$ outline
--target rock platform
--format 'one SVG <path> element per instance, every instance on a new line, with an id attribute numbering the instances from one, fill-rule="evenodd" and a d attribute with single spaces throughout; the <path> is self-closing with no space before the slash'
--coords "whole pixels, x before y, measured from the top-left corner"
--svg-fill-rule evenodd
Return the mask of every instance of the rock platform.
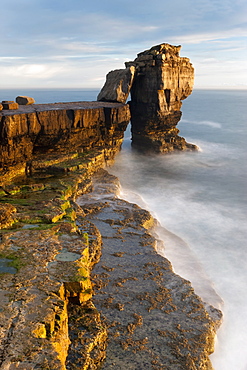
<path id="1" fill-rule="evenodd" d="M 79 203 L 87 215 L 86 219 L 94 224 L 100 232 L 103 242 L 101 259 L 94 268 L 92 274 L 92 279 L 94 286 L 93 302 L 105 319 L 109 337 L 105 360 L 101 369 L 168 369 L 172 370 L 199 369 L 213 369 L 208 356 L 214 351 L 214 338 L 221 319 L 221 312 L 211 307 L 206 309 L 202 301 L 195 293 L 190 282 L 175 274 L 172 269 L 171 263 L 156 252 L 157 241 L 151 233 L 155 228 L 156 222 L 148 212 L 117 197 L 118 183 L 115 177 L 100 170 L 94 178 L 94 192 L 81 196 Z"/>
<path id="2" fill-rule="evenodd" d="M 104 151 L 92 151 L 79 157 L 73 154 L 58 158 L 54 153 L 45 156 L 31 177 L 24 175 L 15 178 L 0 191 L 0 258 L 9 270 L 0 272 L 0 370 L 25 369 L 29 370 L 40 369 L 60 370 L 71 369 L 144 369 L 212 369 L 208 355 L 213 351 L 215 333 L 221 319 L 221 313 L 211 307 L 208 311 L 189 283 L 174 273 L 169 262 L 155 251 L 156 241 L 151 232 L 156 223 L 147 211 L 116 197 L 119 185 L 117 179 L 101 169 L 106 163 Z M 79 204 L 74 201 L 80 196 Z M 95 178 L 92 184 L 92 177 L 95 173 Z"/>
<path id="3" fill-rule="evenodd" d="M 82 152 L 97 148 L 108 150 L 108 156 L 113 157 L 115 153 L 119 151 L 123 138 L 125 130 L 130 119 L 130 110 L 127 104 L 103 102 L 71 102 L 67 103 L 36 104 L 28 105 L 20 105 L 18 109 L 12 110 L 4 110 L 0 111 L 0 176 L 2 177 L 5 171 L 18 165 L 21 167 L 23 172 L 27 166 L 29 168 L 32 161 L 41 155 L 52 151 L 61 154 L 77 150 Z"/>
<path id="4" fill-rule="evenodd" d="M 69 328 L 69 322 L 74 319 L 73 306 L 80 307 L 80 318 L 86 316 L 90 332 L 84 343 L 90 341 L 89 349 L 85 343 L 84 352 L 80 351 L 80 356 L 84 358 L 84 368 L 87 369 L 92 362 L 96 364 L 104 359 L 104 353 L 91 361 L 89 353 L 93 351 L 94 347 L 101 348 L 100 341 L 105 348 L 106 328 L 102 325 L 96 325 L 100 315 L 91 302 L 92 292 L 92 284 L 90 274 L 93 265 L 99 260 L 101 252 L 101 237 L 95 226 L 84 219 L 83 213 L 74 202 L 75 197 L 89 190 L 91 183 L 90 175 L 105 164 L 104 152 L 95 151 L 81 157 L 67 154 L 63 159 L 54 154 L 46 155 L 43 163 L 41 159 L 32 177 L 17 176 L 0 191 L 0 350 L 0 369 L 6 370 L 23 369 L 69 369 L 66 363 L 73 336 L 73 330 Z M 80 219 L 80 227 L 75 223 Z"/>

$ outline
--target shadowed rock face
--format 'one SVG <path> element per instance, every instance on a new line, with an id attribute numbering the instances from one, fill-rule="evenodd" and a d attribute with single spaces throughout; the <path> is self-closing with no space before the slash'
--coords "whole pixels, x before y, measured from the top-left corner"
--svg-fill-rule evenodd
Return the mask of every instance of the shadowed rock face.
<path id="1" fill-rule="evenodd" d="M 131 104 L 130 102 L 132 121 L 132 143 L 134 147 L 157 152 L 170 152 L 176 150 L 194 150 L 198 148 L 194 145 L 186 143 L 185 139 L 178 136 L 179 131 L 176 127 L 180 119 L 182 114 L 180 110 L 182 103 L 181 101 L 189 96 L 192 91 L 194 80 L 194 69 L 188 58 L 179 57 L 180 46 L 172 46 L 168 44 L 161 44 L 151 48 L 151 49 L 138 54 L 137 58 L 132 62 L 125 63 L 127 67 L 135 66 L 136 70 L 134 81 L 131 90 Z"/>
<path id="2" fill-rule="evenodd" d="M 99 94 L 97 98 L 98 101 L 112 101 L 116 102 L 125 103 L 127 99 L 130 92 L 130 89 L 132 85 L 135 72 L 135 69 L 132 65 L 131 67 L 124 69 L 115 70 L 108 73 L 106 77 L 106 82 Z"/>

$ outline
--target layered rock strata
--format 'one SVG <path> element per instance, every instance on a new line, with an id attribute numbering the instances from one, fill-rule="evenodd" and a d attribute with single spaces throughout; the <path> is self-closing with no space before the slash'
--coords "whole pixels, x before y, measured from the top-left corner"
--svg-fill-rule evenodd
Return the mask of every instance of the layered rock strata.
<path id="1" fill-rule="evenodd" d="M 138 54 L 137 58 L 132 62 L 127 62 L 126 67 L 134 66 L 136 70 L 134 81 L 131 90 L 131 102 L 132 142 L 133 146 L 140 149 L 148 150 L 160 153 L 169 152 L 176 150 L 193 150 L 197 148 L 195 145 L 189 144 L 183 138 L 178 136 L 179 131 L 176 126 L 181 118 L 182 113 L 181 110 L 182 100 L 186 98 L 191 94 L 194 82 L 194 69 L 188 58 L 178 56 L 181 46 L 172 46 L 168 44 L 163 44 L 152 47 L 151 49 Z"/>
<path id="2" fill-rule="evenodd" d="M 91 191 L 91 175 L 111 161 L 120 148 L 126 126 L 130 118 L 129 106 L 121 103 L 97 102 L 64 103 L 18 106 L 8 102 L 0 113 L 0 318 L 0 368 L 4 370 L 64 369 L 126 369 L 148 368 L 157 369 L 212 369 L 208 356 L 212 352 L 215 332 L 221 318 L 221 313 L 211 307 L 207 310 L 188 282 L 175 274 L 169 262 L 155 252 L 156 241 L 150 232 L 155 223 L 149 213 L 116 197 L 118 186 L 117 179 L 101 171 L 95 179 L 94 192 L 89 196 L 83 197 L 79 206 L 75 201 L 77 197 Z M 133 144 L 141 137 L 141 146 L 159 152 L 191 148 L 187 143 L 181 142 L 175 134 L 173 115 L 180 115 L 181 100 L 190 93 L 191 86 L 188 82 L 191 69 L 189 61 L 180 62 L 177 49 L 165 43 L 143 53 L 127 67 L 131 73 L 130 79 L 118 72 L 117 94 L 113 99 L 126 99 L 130 87 L 134 98 L 131 107 L 134 122 L 143 122 L 139 131 L 133 128 Z M 135 106 L 135 98 L 139 107 L 144 107 L 145 117 Z M 140 87 L 144 87 L 144 102 L 139 94 Z M 167 73 L 162 69 L 166 63 L 170 68 Z M 145 73 L 153 77 L 149 81 Z"/>
<path id="3" fill-rule="evenodd" d="M 212 369 L 209 356 L 214 351 L 214 337 L 221 318 L 221 313 L 211 306 L 206 310 L 202 301 L 195 293 L 190 283 L 174 273 L 170 262 L 155 252 L 156 241 L 149 232 L 156 223 L 148 212 L 141 209 L 137 206 L 116 198 L 117 183 L 115 178 L 100 171 L 94 178 L 94 191 L 80 198 L 80 204 L 87 215 L 86 219 L 93 223 L 101 233 L 103 243 L 102 248 L 102 256 L 99 262 L 93 269 L 93 279 L 95 290 L 93 301 L 98 310 L 104 315 L 109 337 L 106 358 L 101 369 L 167 369 L 171 370 Z"/>
<path id="4" fill-rule="evenodd" d="M 125 102 L 128 96 L 127 92 L 131 92 L 131 99 L 130 104 L 131 110 L 132 146 L 140 150 L 160 153 L 171 152 L 175 150 L 194 150 L 198 149 L 196 145 L 187 143 L 184 138 L 178 136 L 179 131 L 176 127 L 181 118 L 182 113 L 181 110 L 182 101 L 189 96 L 192 92 L 194 81 L 194 69 L 188 58 L 180 57 L 179 52 L 182 46 L 173 46 L 165 43 L 153 47 L 149 50 L 139 53 L 134 61 L 124 63 L 127 69 L 112 71 L 107 75 L 106 82 L 102 90 L 98 96 L 98 100 L 111 101 L 118 101 Z M 129 88 L 125 88 L 126 94 L 122 94 L 120 88 L 123 84 Z M 130 70 L 134 71 L 130 78 Z"/>
<path id="5" fill-rule="evenodd" d="M 95 191 L 86 195 L 91 189 L 91 175 L 106 164 L 104 150 L 75 157 L 73 153 L 63 157 L 51 153 L 41 160 L 31 178 L 23 176 L 15 178 L 0 191 L 0 275 L 0 368 L 4 370 L 25 369 L 30 370 L 47 368 L 55 370 L 112 368 L 125 369 L 147 368 L 192 369 L 212 369 L 208 357 L 213 350 L 214 335 L 221 318 L 220 312 L 211 308 L 207 312 L 199 297 L 195 295 L 190 283 L 173 273 L 170 263 L 155 252 L 155 240 L 149 232 L 155 223 L 149 213 L 116 197 L 119 186 L 117 179 L 104 172 L 98 174 L 93 186 Z M 74 201 L 77 196 L 83 194 L 79 207 Z M 98 262 L 96 266 L 92 273 L 93 266 Z"/>
<path id="6" fill-rule="evenodd" d="M 76 367 L 80 369 L 97 368 L 105 356 L 107 331 L 98 311 L 91 301 L 93 291 L 90 273 L 93 266 L 101 257 L 101 235 L 93 224 L 85 220 L 83 211 L 73 202 L 76 196 L 89 190 L 91 185 L 91 176 L 93 172 L 105 165 L 104 150 L 77 157 L 73 154 L 64 158 L 50 154 L 40 163 L 33 174 L 32 178 L 24 176 L 13 178 L 11 184 L 5 184 L 4 190 L 0 190 L 0 334 L 0 369 L 7 370 L 21 369 L 25 370 L 42 369 L 62 370 L 75 368 L 73 364 L 74 358 L 79 356 L 84 367 Z M 74 345 L 74 335 L 80 335 L 81 343 L 79 347 Z"/>
<path id="7" fill-rule="evenodd" d="M 125 103 L 129 95 L 130 91 L 133 82 L 135 71 L 135 67 L 133 66 L 128 67 L 130 68 L 116 70 L 109 72 L 106 77 L 106 82 L 99 94 L 97 98 L 98 101 L 114 101 L 122 103 Z"/>
<path id="8" fill-rule="evenodd" d="M 21 163 L 29 165 L 33 158 L 38 155 L 51 151 L 62 153 L 78 149 L 82 151 L 89 150 L 93 148 L 112 148 L 113 156 L 120 148 L 125 130 L 130 118 L 130 113 L 128 105 L 118 103 L 82 102 L 75 103 L 35 104 L 30 105 L 21 106 L 16 110 L 2 110 L 0 113 L 0 170 L 4 170 Z"/>

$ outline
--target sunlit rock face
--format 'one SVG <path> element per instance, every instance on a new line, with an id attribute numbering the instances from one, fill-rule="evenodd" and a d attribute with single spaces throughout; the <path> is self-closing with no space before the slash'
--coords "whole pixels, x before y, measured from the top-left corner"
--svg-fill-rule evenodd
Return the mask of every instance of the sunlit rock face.
<path id="1" fill-rule="evenodd" d="M 181 118 L 182 114 L 180 110 L 182 103 L 181 101 L 189 96 L 192 92 L 194 81 L 194 69 L 188 58 L 180 57 L 179 52 L 182 46 L 174 46 L 167 44 L 160 44 L 150 49 L 138 54 L 136 59 L 132 62 L 125 62 L 127 68 L 132 66 L 136 68 L 135 76 L 131 90 L 131 100 L 132 144 L 135 148 L 153 151 L 158 153 L 169 152 L 176 150 L 193 150 L 198 148 L 194 145 L 186 143 L 185 139 L 178 136 L 179 131 L 176 126 Z"/>
<path id="2" fill-rule="evenodd" d="M 85 151 L 97 148 L 101 149 L 105 148 L 108 157 L 114 156 L 120 149 L 126 127 L 130 119 L 130 113 L 129 106 L 125 104 L 104 102 L 79 102 L 77 103 L 65 103 L 43 104 L 21 105 L 15 110 L 3 109 L 0 113 L 0 170 L 14 166 L 20 163 L 26 163 L 33 160 L 34 156 L 52 151 L 60 153 L 78 150 Z"/>

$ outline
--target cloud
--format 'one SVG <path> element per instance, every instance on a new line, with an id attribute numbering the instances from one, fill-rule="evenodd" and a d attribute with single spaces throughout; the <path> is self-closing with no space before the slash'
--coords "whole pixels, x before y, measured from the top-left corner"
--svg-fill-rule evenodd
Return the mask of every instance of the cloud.
<path id="1" fill-rule="evenodd" d="M 227 0 L 175 0 L 168 2 L 157 0 L 138 0 L 134 2 L 129 0 L 108 1 L 92 0 L 85 2 L 74 0 L 70 3 L 66 0 L 2 0 L 0 30 L 2 35 L 0 53 L 0 83 L 14 83 L 14 79 L 31 83 L 30 76 L 33 76 L 33 83 L 62 83 L 60 80 L 67 81 L 75 81 L 78 73 L 85 75 L 84 82 L 100 81 L 110 69 L 124 68 L 124 61 L 133 60 L 137 53 L 159 43 L 166 42 L 174 44 L 183 44 L 182 55 L 188 56 L 196 67 L 198 79 L 205 85 L 204 74 L 213 75 L 217 82 L 218 65 L 222 64 L 222 71 L 231 70 L 231 80 L 233 80 L 234 71 L 230 67 L 231 60 L 242 66 L 241 61 L 246 59 L 246 39 L 247 29 L 246 22 L 247 6 L 246 1 L 240 0 L 231 1 Z M 3 69 L 7 71 L 8 81 L 3 74 Z M 242 81 L 246 79 L 246 72 L 243 72 Z M 46 67 L 38 72 L 42 65 Z M 35 77 L 35 70 L 39 76 Z"/>
<path id="2" fill-rule="evenodd" d="M 0 62 L 7 62 L 12 61 L 10 62 L 17 60 L 22 60 L 26 59 L 26 57 L 16 56 L 10 56 L 12 57 L 8 56 L 4 56 L 0 57 Z"/>
<path id="3" fill-rule="evenodd" d="M 60 49 L 65 51 L 74 52 L 84 52 L 85 54 L 84 53 L 85 56 L 93 54 L 103 54 L 107 53 L 112 52 L 113 49 L 109 47 L 105 46 L 106 47 L 99 45 L 85 42 L 75 41 L 70 41 L 72 42 L 62 43 L 60 45 Z"/>
<path id="4" fill-rule="evenodd" d="M 188 44 L 199 44 L 205 42 L 211 42 L 215 43 L 218 42 L 218 43 L 223 41 L 227 39 L 230 39 L 242 37 L 246 37 L 246 31 L 245 29 L 237 28 L 233 28 L 235 29 L 230 29 L 213 32 L 196 33 L 196 32 L 189 34 L 174 36 L 170 37 L 171 40 L 176 43 L 179 41 L 183 44 L 183 43 Z"/>

